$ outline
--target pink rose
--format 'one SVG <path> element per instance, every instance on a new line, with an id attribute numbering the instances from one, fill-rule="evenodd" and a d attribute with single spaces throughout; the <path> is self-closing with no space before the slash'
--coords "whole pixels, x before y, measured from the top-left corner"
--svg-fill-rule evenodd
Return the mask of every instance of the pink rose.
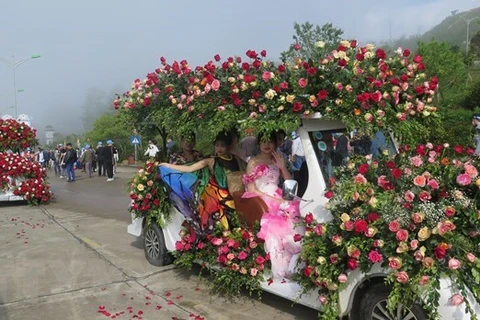
<path id="1" fill-rule="evenodd" d="M 457 184 L 459 184 L 461 186 L 466 186 L 470 184 L 472 180 L 470 176 L 468 174 L 464 173 L 465 174 L 460 174 L 456 179 Z"/>
<path id="2" fill-rule="evenodd" d="M 389 230 L 392 232 L 396 232 L 400 229 L 400 225 L 398 221 L 396 220 L 389 222 Z"/>
<path id="3" fill-rule="evenodd" d="M 220 87 L 220 82 L 216 79 L 211 83 L 211 87 L 214 91 L 218 91 Z"/>
<path id="4" fill-rule="evenodd" d="M 254 277 L 257 275 L 258 271 L 259 270 L 255 268 L 251 268 L 250 270 L 250 274 L 253 278 Z"/>
<path id="5" fill-rule="evenodd" d="M 438 189 L 439 187 L 439 183 L 434 179 L 432 179 L 428 181 L 427 185 L 432 189 Z"/>
<path id="6" fill-rule="evenodd" d="M 305 88 L 307 86 L 308 82 L 308 80 L 304 78 L 300 78 L 298 81 L 298 84 L 300 88 Z"/>
<path id="7" fill-rule="evenodd" d="M 415 239 L 410 242 L 410 246 L 412 250 L 416 250 L 418 247 L 419 241 Z"/>
<path id="8" fill-rule="evenodd" d="M 245 251 L 241 251 L 238 255 L 238 259 L 241 260 L 245 260 L 248 256 L 248 255 Z"/>
<path id="9" fill-rule="evenodd" d="M 178 241 L 175 243 L 175 247 L 177 251 L 183 251 L 184 249 L 184 244 L 182 242 Z"/>
<path id="10" fill-rule="evenodd" d="M 377 263 L 382 262 L 383 258 L 383 257 L 379 252 L 375 250 L 371 250 L 368 255 L 368 259 L 373 263 Z"/>
<path id="11" fill-rule="evenodd" d="M 421 191 L 418 196 L 421 201 L 425 202 L 431 199 L 431 196 L 429 192 L 427 191 Z"/>
<path id="12" fill-rule="evenodd" d="M 445 209 L 445 214 L 447 217 L 451 217 L 455 215 L 456 211 L 454 207 L 448 206 Z"/>
<path id="13" fill-rule="evenodd" d="M 348 278 L 347 275 L 342 273 L 342 275 L 341 273 L 338 277 L 338 281 L 341 283 L 343 283 L 347 282 Z"/>
<path id="14" fill-rule="evenodd" d="M 423 251 L 419 250 L 417 250 L 416 252 L 415 250 L 414 257 L 416 261 L 422 261 L 425 257 L 425 255 Z"/>
<path id="15" fill-rule="evenodd" d="M 455 230 L 456 227 L 455 226 L 452 221 L 448 220 L 444 220 L 446 221 L 442 221 L 437 224 L 438 233 L 442 236 L 451 231 Z"/>
<path id="16" fill-rule="evenodd" d="M 410 159 L 410 163 L 411 162 L 413 166 L 418 167 L 420 167 L 423 163 L 423 162 L 420 156 L 415 156 Z"/>
<path id="17" fill-rule="evenodd" d="M 377 248 L 382 248 L 384 245 L 384 241 L 379 239 L 375 239 L 377 240 L 374 240 L 373 246 Z"/>
<path id="18" fill-rule="evenodd" d="M 459 294 L 454 294 L 450 299 L 451 304 L 455 306 L 459 306 L 460 305 L 464 302 L 464 297 Z"/>
<path id="19" fill-rule="evenodd" d="M 396 239 L 399 241 L 406 241 L 408 239 L 408 235 L 409 235 L 408 231 L 404 229 L 401 229 L 397 231 L 396 235 Z"/>
<path id="20" fill-rule="evenodd" d="M 413 212 L 411 216 L 412 220 L 415 224 L 419 224 L 423 221 L 424 217 L 424 214 L 420 212 Z"/>
<path id="21" fill-rule="evenodd" d="M 271 78 L 271 72 L 267 71 L 265 71 L 262 75 L 262 79 L 266 82 L 268 82 Z"/>
<path id="22" fill-rule="evenodd" d="M 473 178 L 477 177 L 478 173 L 477 168 L 476 170 L 475 166 L 469 164 L 465 164 L 464 169 L 465 167 L 465 173 L 469 175 L 472 179 Z"/>
<path id="23" fill-rule="evenodd" d="M 391 257 L 387 260 L 389 260 L 389 267 L 392 269 L 399 269 L 402 265 L 402 260 L 400 258 L 396 257 Z"/>
<path id="24" fill-rule="evenodd" d="M 401 271 L 397 273 L 396 278 L 397 282 L 404 284 L 408 282 L 409 281 L 409 277 L 407 273 L 405 271 Z"/>
<path id="25" fill-rule="evenodd" d="M 367 179 L 361 174 L 357 174 L 354 178 L 354 183 L 359 184 L 365 184 L 367 183 Z"/>
<path id="26" fill-rule="evenodd" d="M 326 295 L 321 295 L 319 298 L 320 303 L 323 305 L 324 305 L 328 304 L 328 300 Z"/>
<path id="27" fill-rule="evenodd" d="M 343 223 L 344 227 L 345 230 L 348 231 L 352 231 L 354 229 L 355 225 L 356 224 L 352 221 L 347 221 Z"/>
<path id="28" fill-rule="evenodd" d="M 427 283 L 428 285 L 429 280 L 429 276 L 424 275 L 424 276 L 421 277 L 419 281 L 419 284 L 422 286 L 426 285 Z"/>
<path id="29" fill-rule="evenodd" d="M 405 201 L 409 202 L 413 202 L 414 198 L 415 198 L 415 194 L 412 191 L 408 190 L 407 192 L 406 190 L 404 197 Z"/>
<path id="30" fill-rule="evenodd" d="M 448 266 L 450 270 L 458 270 L 461 266 L 461 262 L 458 260 L 454 258 L 450 258 L 448 262 Z"/>
<path id="31" fill-rule="evenodd" d="M 231 253 L 227 254 L 227 258 L 230 262 L 231 261 L 235 258 L 235 254 Z"/>
<path id="32" fill-rule="evenodd" d="M 261 256 L 257 256 L 255 260 L 256 263 L 260 265 L 265 263 L 265 259 Z"/>
<path id="33" fill-rule="evenodd" d="M 467 253 L 467 256 L 466 254 L 468 261 L 469 261 L 473 263 L 473 261 L 474 263 L 476 258 L 475 255 L 472 253 Z"/>
<path id="34" fill-rule="evenodd" d="M 216 246 L 218 246 L 222 244 L 223 242 L 224 241 L 220 238 L 212 238 L 211 243 Z"/>
<path id="35" fill-rule="evenodd" d="M 426 184 L 426 180 L 424 176 L 422 175 L 418 175 L 420 176 L 416 176 L 413 181 L 414 185 L 421 187 L 424 187 Z"/>

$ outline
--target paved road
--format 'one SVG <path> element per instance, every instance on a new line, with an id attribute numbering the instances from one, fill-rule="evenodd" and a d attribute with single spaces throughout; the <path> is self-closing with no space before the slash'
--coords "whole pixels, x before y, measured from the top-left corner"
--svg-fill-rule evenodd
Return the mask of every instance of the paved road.
<path id="1" fill-rule="evenodd" d="M 119 168 L 116 181 L 108 182 L 103 178 L 83 179 L 81 173 L 77 182 L 70 183 L 55 177 L 49 178 L 57 199 L 50 205 L 39 207 L 29 207 L 22 204 L 0 204 L 0 258 L 2 271 L 0 275 L 0 320 L 72 319 L 76 320 L 105 319 L 210 319 L 217 320 L 236 319 L 243 320 L 253 319 L 304 320 L 317 318 L 317 311 L 301 306 L 291 306 L 291 302 L 264 292 L 261 302 L 242 296 L 231 301 L 209 293 L 207 280 L 198 280 L 195 270 L 190 272 L 172 266 L 156 267 L 149 265 L 145 259 L 141 242 L 125 233 L 129 220 L 127 191 L 125 186 L 135 168 Z"/>

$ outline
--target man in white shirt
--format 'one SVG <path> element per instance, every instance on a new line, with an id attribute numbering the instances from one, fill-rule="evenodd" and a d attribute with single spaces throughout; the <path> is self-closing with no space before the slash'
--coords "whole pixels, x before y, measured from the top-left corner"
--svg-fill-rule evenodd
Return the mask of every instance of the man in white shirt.
<path id="1" fill-rule="evenodd" d="M 148 146 L 146 151 L 144 154 L 144 155 L 149 157 L 150 158 L 155 158 L 157 153 L 159 152 L 159 150 L 155 144 L 154 144 L 152 140 L 149 140 L 148 142 Z"/>
<path id="2" fill-rule="evenodd" d="M 302 165 L 305 160 L 305 155 L 301 139 L 300 138 L 294 130 L 291 135 L 293 140 L 292 141 L 292 151 L 290 160 L 292 163 L 293 168 L 295 171 L 299 171 Z"/>

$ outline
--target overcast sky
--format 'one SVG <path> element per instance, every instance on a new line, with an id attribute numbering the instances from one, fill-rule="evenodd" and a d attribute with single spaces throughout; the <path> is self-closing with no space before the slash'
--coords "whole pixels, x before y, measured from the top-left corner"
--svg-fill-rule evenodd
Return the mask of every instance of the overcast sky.
<path id="1" fill-rule="evenodd" d="M 16 61 L 27 58 L 34 54 L 40 54 L 42 58 L 28 61 L 16 69 L 17 89 L 25 90 L 17 94 L 17 113 L 26 113 L 33 118 L 33 125 L 40 129 L 49 124 L 64 133 L 81 129 L 80 108 L 90 87 L 109 92 L 117 88 L 128 89 L 135 78 L 142 78 L 159 65 L 159 57 L 165 56 L 169 61 L 187 59 L 192 66 L 204 63 L 218 53 L 223 57 L 230 55 L 243 55 L 247 49 L 266 49 L 271 59 L 277 59 L 281 51 L 285 50 L 291 42 L 294 22 L 309 22 L 320 25 L 330 22 L 345 31 L 345 39 L 358 39 L 363 43 L 369 40 L 384 40 L 393 37 L 422 33 L 439 23 L 455 9 L 462 11 L 480 6 L 480 0 L 400 0 L 394 1 L 364 0 L 337 0 L 333 1 L 313 0 L 254 0 L 232 1 L 224 0 L 184 1 L 149 0 L 135 1 L 113 0 L 83 0 L 79 1 L 53 0 L 17 0 L 2 2 L 0 6 L 0 58 L 11 61 L 14 54 Z M 0 116 L 13 104 L 13 70 L 0 62 Z"/>

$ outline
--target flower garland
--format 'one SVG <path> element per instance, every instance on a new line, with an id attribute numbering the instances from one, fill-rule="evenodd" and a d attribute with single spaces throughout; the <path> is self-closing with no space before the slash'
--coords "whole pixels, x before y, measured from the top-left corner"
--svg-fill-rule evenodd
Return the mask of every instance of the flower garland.
<path id="1" fill-rule="evenodd" d="M 160 179 L 159 173 L 157 171 L 159 162 L 148 160 L 145 164 L 130 181 L 130 194 L 131 204 L 129 210 L 133 213 L 135 217 L 145 217 L 149 226 L 153 221 L 156 222 L 163 227 L 170 219 L 170 212 L 171 206 L 168 194 Z"/>
<path id="2" fill-rule="evenodd" d="M 31 128 L 23 122 L 19 122 L 13 119 L 0 119 L 0 150 L 10 150 L 16 152 L 34 146 L 36 143 L 35 134 L 36 136 L 36 130 Z"/>
<path id="3" fill-rule="evenodd" d="M 212 291 L 218 293 L 230 295 L 239 295 L 242 288 L 246 288 L 251 296 L 254 292 L 260 297 L 261 291 L 260 282 L 270 269 L 270 255 L 265 253 L 262 240 L 256 237 L 259 228 L 258 224 L 251 230 L 240 227 L 233 228 L 227 231 L 217 224 L 212 233 L 201 239 L 196 236 L 192 229 L 185 225 L 181 233 L 182 239 L 176 243 L 175 264 L 191 269 L 192 266 L 195 261 L 203 261 L 202 268 L 210 268 L 215 267 L 215 272 L 213 275 Z"/>
<path id="4" fill-rule="evenodd" d="M 30 205 L 37 205 L 41 203 L 47 203 L 53 198 L 53 194 L 51 191 L 49 186 L 46 181 L 46 173 L 44 168 L 40 164 L 18 154 L 7 152 L 0 152 L 0 191 L 7 191 L 12 189 L 14 195 L 23 197 Z"/>
<path id="5" fill-rule="evenodd" d="M 471 157 L 474 150 L 457 146 L 451 149 L 447 144 L 435 146 L 429 143 L 412 150 L 405 146 L 393 160 L 386 157 L 373 161 L 370 156 L 351 160 L 324 196 L 331 199 L 327 205 L 333 215 L 333 221 L 319 224 L 310 213 L 305 216 L 304 223 L 307 231 L 302 240 L 301 269 L 296 279 L 306 288 L 318 288 L 324 308 L 323 319 L 338 315 L 338 292 L 346 286 L 350 272 L 359 269 L 365 273 L 378 263 L 387 273 L 386 280 L 393 288 L 388 301 L 389 308 L 401 303 L 408 305 L 421 299 L 432 318 L 438 318 L 439 296 L 438 292 L 440 277 L 447 276 L 452 279 L 454 293 L 449 302 L 454 305 L 464 304 L 472 319 L 476 317 L 466 297 L 469 290 L 480 303 L 480 261 L 478 257 L 480 240 L 480 211 L 478 206 L 480 194 L 479 160 Z"/>

